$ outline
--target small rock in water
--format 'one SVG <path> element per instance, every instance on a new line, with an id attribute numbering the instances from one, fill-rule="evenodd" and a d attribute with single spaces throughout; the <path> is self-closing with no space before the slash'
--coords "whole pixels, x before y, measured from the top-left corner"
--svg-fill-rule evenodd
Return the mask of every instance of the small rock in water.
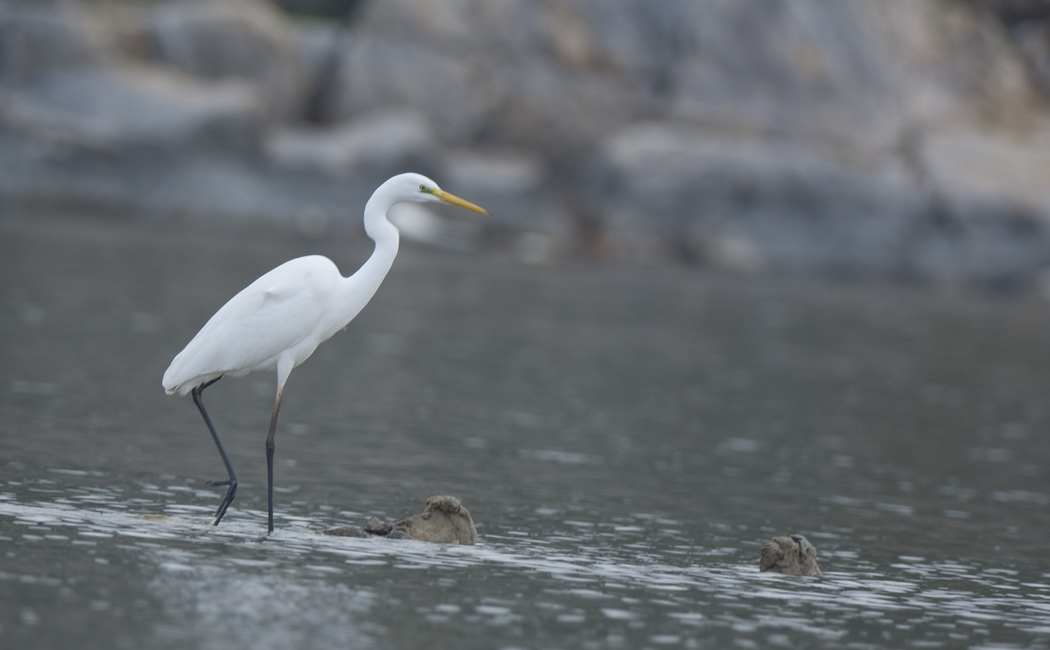
<path id="1" fill-rule="evenodd" d="M 424 511 L 393 524 L 380 523 L 375 517 L 370 519 L 363 530 L 355 526 L 341 526 L 327 529 L 321 532 L 327 535 L 355 537 L 383 536 L 395 539 L 407 538 L 436 543 L 454 543 L 473 546 L 477 540 L 477 532 L 469 512 L 456 497 L 443 495 L 429 497 Z"/>
<path id="2" fill-rule="evenodd" d="M 320 532 L 325 535 L 351 537 L 355 537 L 359 538 L 370 537 L 367 533 L 357 526 L 336 526 Z"/>
<path id="3" fill-rule="evenodd" d="M 365 532 L 372 535 L 379 536 L 388 536 L 392 532 L 394 525 L 380 522 L 376 517 L 371 517 L 365 527 Z"/>
<path id="4" fill-rule="evenodd" d="M 804 536 L 798 535 L 775 537 L 761 548 L 760 571 L 773 571 L 788 575 L 823 577 L 816 560 L 817 551 Z"/>

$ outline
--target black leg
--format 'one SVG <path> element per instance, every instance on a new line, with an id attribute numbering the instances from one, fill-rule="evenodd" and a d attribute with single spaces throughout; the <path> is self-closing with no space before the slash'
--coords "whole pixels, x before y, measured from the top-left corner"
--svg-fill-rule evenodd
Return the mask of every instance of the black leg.
<path id="1" fill-rule="evenodd" d="M 268 532 L 272 533 L 274 529 L 273 516 L 273 460 L 275 448 L 275 432 L 279 409 L 283 390 L 283 386 L 278 388 L 272 415 L 268 436 L 266 440 L 266 448 L 268 479 Z"/>
<path id="2" fill-rule="evenodd" d="M 219 486 L 228 485 L 228 491 L 217 509 L 213 526 L 217 526 L 228 509 L 235 497 L 238 484 L 236 475 L 216 432 L 202 401 L 202 391 L 222 377 L 221 376 L 195 388 L 191 391 L 194 401 L 201 413 L 212 436 L 227 470 L 229 478 L 224 481 L 209 481 L 209 484 Z"/>

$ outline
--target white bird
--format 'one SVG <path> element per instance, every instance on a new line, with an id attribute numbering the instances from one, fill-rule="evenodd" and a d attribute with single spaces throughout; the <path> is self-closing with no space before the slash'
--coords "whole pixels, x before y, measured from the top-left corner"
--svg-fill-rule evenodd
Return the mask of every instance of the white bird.
<path id="1" fill-rule="evenodd" d="M 273 532 L 273 464 L 275 429 L 284 386 L 292 370 L 309 358 L 317 346 L 345 327 L 372 298 L 391 267 L 399 246 L 399 231 L 387 218 L 387 209 L 399 202 L 442 202 L 488 215 L 484 209 L 441 190 L 435 182 L 420 174 L 408 173 L 392 177 L 375 190 L 364 209 L 364 230 L 375 243 L 374 252 L 355 274 L 344 278 L 334 263 L 326 257 L 315 255 L 290 260 L 258 278 L 221 307 L 170 364 L 161 383 L 168 394 L 191 394 L 214 440 L 228 472 L 229 479 L 210 483 L 229 487 L 215 515 L 214 525 L 218 525 L 237 493 L 237 477 L 202 402 L 202 391 L 224 376 L 238 377 L 254 371 L 277 370 L 277 390 L 266 445 L 268 473 L 268 531 Z"/>

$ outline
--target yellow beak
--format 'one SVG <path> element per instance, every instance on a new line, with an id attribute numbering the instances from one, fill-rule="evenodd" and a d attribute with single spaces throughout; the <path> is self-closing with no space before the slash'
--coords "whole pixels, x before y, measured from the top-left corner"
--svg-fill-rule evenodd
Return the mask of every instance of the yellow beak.
<path id="1" fill-rule="evenodd" d="M 441 202 L 456 206 L 480 213 L 487 215 L 490 215 L 486 210 L 474 204 L 453 195 L 440 189 L 433 190 L 433 194 L 439 198 Z"/>

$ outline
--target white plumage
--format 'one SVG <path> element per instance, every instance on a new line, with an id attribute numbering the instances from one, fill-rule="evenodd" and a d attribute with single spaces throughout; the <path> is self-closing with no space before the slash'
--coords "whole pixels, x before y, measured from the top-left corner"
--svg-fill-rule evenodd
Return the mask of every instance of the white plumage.
<path id="1" fill-rule="evenodd" d="M 164 374 L 162 384 L 168 394 L 192 394 L 226 465 L 230 479 L 213 483 L 230 487 L 216 514 L 215 525 L 219 523 L 236 494 L 237 479 L 202 402 L 203 389 L 223 376 L 239 377 L 254 371 L 277 369 L 277 393 L 267 442 L 269 513 L 269 531 L 273 530 L 272 479 L 274 436 L 283 388 L 292 370 L 311 356 L 318 346 L 348 324 L 372 298 L 388 272 L 398 251 L 399 239 L 397 228 L 387 220 L 387 210 L 397 202 L 443 202 L 486 214 L 482 208 L 445 192 L 425 176 L 410 173 L 396 176 L 383 183 L 367 202 L 364 212 L 365 231 L 376 243 L 374 252 L 361 268 L 349 277 L 343 277 L 334 263 L 326 257 L 313 255 L 291 260 L 266 273 L 232 298 L 220 308 L 172 362 Z"/>
<path id="2" fill-rule="evenodd" d="M 305 361 L 319 345 L 348 323 L 357 313 L 351 314 L 344 320 L 330 307 L 338 301 L 345 282 L 352 278 L 344 278 L 331 260 L 322 256 L 306 256 L 284 263 L 259 278 L 228 301 L 174 359 L 163 377 L 163 385 L 167 393 L 186 395 L 195 387 L 223 375 L 238 377 L 254 371 L 271 370 L 281 365 L 283 371 L 278 378 L 278 385 L 283 385 L 291 369 Z"/>

